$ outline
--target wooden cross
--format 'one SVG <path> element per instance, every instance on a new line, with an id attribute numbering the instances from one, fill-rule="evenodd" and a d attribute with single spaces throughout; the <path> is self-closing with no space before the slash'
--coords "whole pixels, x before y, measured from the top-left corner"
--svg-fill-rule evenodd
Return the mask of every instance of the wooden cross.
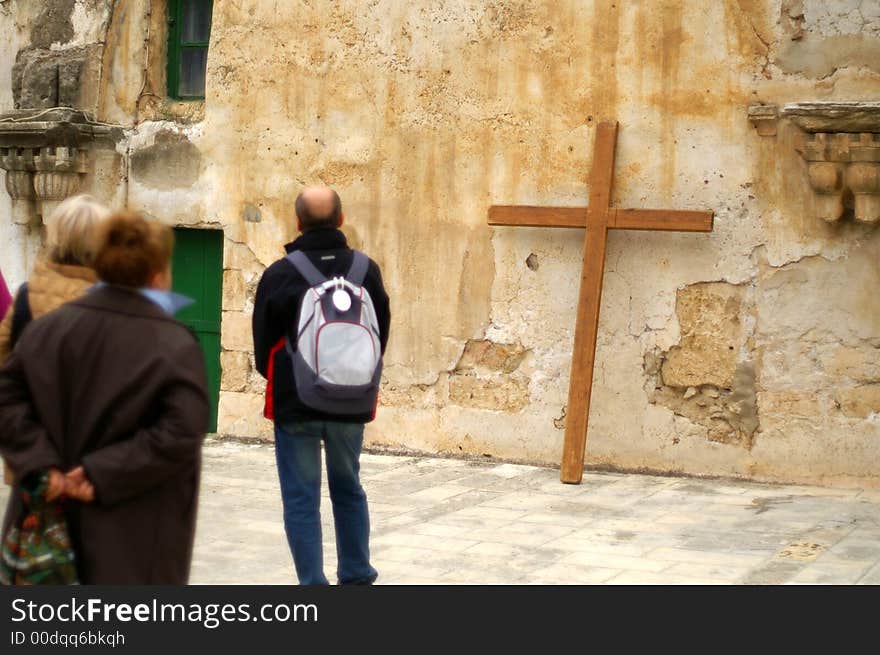
<path id="1" fill-rule="evenodd" d="M 508 226 L 586 228 L 584 250 L 570 380 L 563 453 L 560 478 L 563 483 L 579 484 L 582 479 L 605 258 L 608 229 L 660 230 L 665 231 L 710 232 L 713 228 L 713 211 L 697 211 L 620 209 L 610 207 L 618 123 L 601 122 L 597 127 L 593 160 L 589 183 L 589 207 L 490 206 L 488 225 Z"/>

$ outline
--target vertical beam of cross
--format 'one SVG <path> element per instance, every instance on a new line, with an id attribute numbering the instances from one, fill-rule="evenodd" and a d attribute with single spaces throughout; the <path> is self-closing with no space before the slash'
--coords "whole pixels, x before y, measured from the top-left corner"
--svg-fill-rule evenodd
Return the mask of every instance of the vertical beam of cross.
<path id="1" fill-rule="evenodd" d="M 606 250 L 608 223 L 618 124 L 614 122 L 603 122 L 598 125 L 595 140 L 593 162 L 589 182 L 589 205 L 586 212 L 586 229 L 570 379 L 562 463 L 560 477 L 563 482 L 576 483 L 581 482 L 589 414 Z"/>

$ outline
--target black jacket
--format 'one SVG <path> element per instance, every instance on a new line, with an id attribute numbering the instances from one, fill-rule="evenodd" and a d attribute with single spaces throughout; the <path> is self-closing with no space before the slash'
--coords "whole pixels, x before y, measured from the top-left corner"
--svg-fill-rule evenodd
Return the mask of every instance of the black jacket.
<path id="1" fill-rule="evenodd" d="M 375 415 L 329 415 L 309 408 L 301 402 L 296 391 L 291 360 L 284 346 L 285 337 L 289 337 L 295 349 L 300 302 L 309 285 L 290 262 L 282 258 L 267 268 L 258 284 L 253 315 L 253 332 L 256 369 L 267 380 L 265 416 L 279 423 L 313 420 L 331 420 L 362 423 L 370 422 Z M 303 250 L 315 266 L 327 277 L 347 274 L 354 257 L 342 231 L 335 229 L 316 229 L 307 232 L 285 247 L 287 254 L 296 250 Z M 381 349 L 384 354 L 388 338 L 390 323 L 389 298 L 384 288 L 379 266 L 371 260 L 364 284 L 373 301 L 380 332 Z"/>

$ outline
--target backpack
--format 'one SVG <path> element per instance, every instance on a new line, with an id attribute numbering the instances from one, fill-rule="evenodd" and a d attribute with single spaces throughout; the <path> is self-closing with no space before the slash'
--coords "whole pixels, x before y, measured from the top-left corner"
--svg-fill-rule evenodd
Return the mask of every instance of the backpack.
<path id="1" fill-rule="evenodd" d="M 285 347 L 292 361 L 294 378 L 299 399 L 308 407 L 328 414 L 345 415 L 367 414 L 375 410 L 382 369 L 382 359 L 378 323 L 372 299 L 363 284 L 369 265 L 369 257 L 358 251 L 353 251 L 353 261 L 347 276 L 329 279 L 319 271 L 302 251 L 293 251 L 286 258 L 311 286 L 301 298 L 295 350 L 288 334 L 285 340 Z"/>

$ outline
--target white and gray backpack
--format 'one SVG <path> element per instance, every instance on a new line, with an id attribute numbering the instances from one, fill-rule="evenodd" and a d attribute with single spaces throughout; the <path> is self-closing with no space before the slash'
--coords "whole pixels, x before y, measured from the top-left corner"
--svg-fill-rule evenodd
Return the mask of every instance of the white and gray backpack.
<path id="1" fill-rule="evenodd" d="M 312 263 L 302 251 L 294 251 L 286 257 L 311 286 L 301 299 L 295 351 L 288 335 L 285 346 L 293 364 L 294 379 L 299 398 L 305 405 L 321 412 L 344 415 L 368 414 L 375 409 L 382 368 L 382 361 L 378 323 L 372 299 L 363 284 L 369 265 L 369 257 L 358 251 L 353 251 L 353 262 L 347 275 L 328 279 Z"/>

